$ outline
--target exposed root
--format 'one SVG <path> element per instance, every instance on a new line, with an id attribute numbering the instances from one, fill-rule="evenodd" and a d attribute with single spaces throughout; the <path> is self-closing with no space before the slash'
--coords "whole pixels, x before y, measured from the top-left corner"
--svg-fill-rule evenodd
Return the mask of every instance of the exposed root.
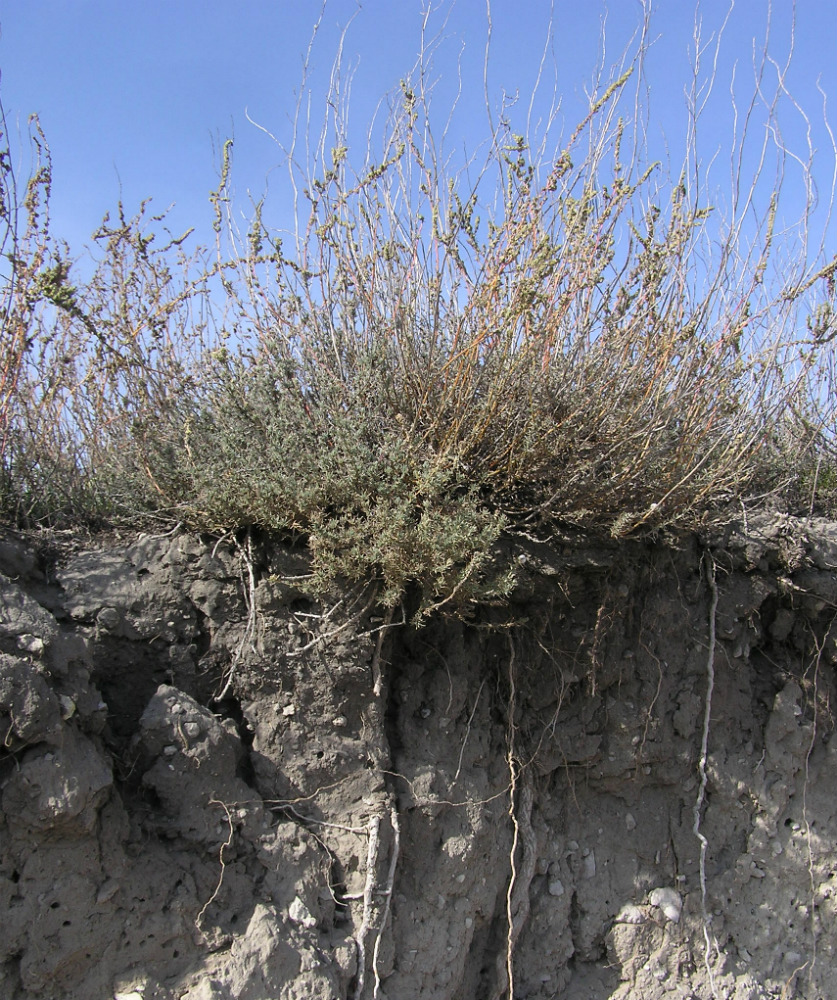
<path id="1" fill-rule="evenodd" d="M 378 926 L 372 954 L 372 969 L 374 977 L 373 999 L 377 1000 L 380 990 L 379 957 L 381 942 L 389 918 L 392 895 L 400 847 L 400 826 L 396 807 L 392 804 L 390 813 L 393 835 L 393 843 L 386 884 L 383 889 L 376 889 L 376 877 L 380 843 L 380 832 L 381 816 L 375 816 L 370 819 L 368 832 L 369 840 L 367 853 L 366 876 L 363 894 L 363 914 L 360 928 L 356 938 L 358 969 L 353 1000 L 361 1000 L 366 982 L 367 940 L 373 928 L 374 896 L 383 895 L 386 899 Z"/>
<path id="2" fill-rule="evenodd" d="M 366 939 L 372 924 L 372 916 L 373 896 L 380 838 L 380 816 L 373 816 L 370 820 L 368 834 L 369 838 L 367 854 L 366 877 L 363 895 L 363 915 L 360 929 L 356 938 L 358 971 L 354 996 L 356 1000 L 360 1000 L 365 984 L 366 962 Z"/>
<path id="3" fill-rule="evenodd" d="M 482 691 L 485 685 L 485 679 L 482 680 L 474 702 L 474 706 L 467 721 L 466 729 L 460 749 L 457 767 L 451 783 L 451 788 L 456 785 L 461 773 L 464 754 L 468 741 L 471 730 L 472 723 L 478 707 Z"/>
<path id="4" fill-rule="evenodd" d="M 505 995 L 511 1000 L 514 995 L 514 956 L 516 944 L 530 913 L 530 886 L 535 872 L 537 857 L 537 842 L 531 824 L 531 814 L 534 794 L 532 770 L 530 766 L 521 767 L 516 753 L 514 716 L 516 695 L 514 679 L 514 647 L 510 640 L 511 650 L 509 668 L 510 692 L 508 745 L 508 759 L 510 779 L 509 794 L 509 810 L 514 832 L 510 855 L 511 874 L 506 899 L 507 935 L 505 953 L 497 955 L 496 984 L 490 1000 L 500 1000 Z M 520 868 L 516 865 L 519 846 L 521 850 Z"/>
<path id="5" fill-rule="evenodd" d="M 514 827 L 514 836 L 510 855 L 512 871 L 506 898 L 507 934 L 505 954 L 498 956 L 497 968 L 498 980 L 492 1000 L 500 1000 L 504 993 L 512 1000 L 514 993 L 514 955 L 517 941 L 528 919 L 530 911 L 530 887 L 535 872 L 537 856 L 537 843 L 531 824 L 531 813 L 533 802 L 533 780 L 531 767 L 527 767 L 521 770 L 519 780 L 514 780 L 514 788 L 519 784 L 519 800 L 515 809 L 513 791 L 510 811 Z M 519 845 L 522 849 L 520 867 L 517 867 L 516 858 Z"/>
<path id="6" fill-rule="evenodd" d="M 228 672 L 227 677 L 221 692 L 213 699 L 217 702 L 223 701 L 229 693 L 235 680 L 236 670 L 248 646 L 253 653 L 257 653 L 255 642 L 257 627 L 257 615 L 256 584 L 252 550 L 252 534 L 248 528 L 246 543 L 246 548 L 239 547 L 241 560 L 247 571 L 247 579 L 245 587 L 245 603 L 248 614 L 245 632 L 237 648 Z"/>
<path id="7" fill-rule="evenodd" d="M 384 622 L 380 629 L 372 662 L 373 692 L 376 697 L 380 697 L 383 689 L 383 677 L 381 669 L 381 663 L 383 643 L 387 631 L 391 624 L 394 611 L 394 608 L 388 608 L 385 617 Z"/>
<path id="8" fill-rule="evenodd" d="M 712 701 L 715 679 L 714 661 L 716 644 L 716 628 L 718 592 L 715 574 L 716 568 L 712 555 L 707 550 L 705 557 L 707 582 L 711 593 L 709 616 L 709 636 L 707 662 L 707 686 L 700 756 L 698 766 L 700 780 L 698 792 L 693 811 L 694 820 L 693 831 L 700 844 L 699 874 L 703 923 L 703 931 L 705 943 L 704 960 L 710 986 L 712 998 L 717 996 L 711 962 L 713 947 L 717 951 L 717 943 L 713 943 L 709 929 L 710 921 L 707 904 L 706 871 L 706 854 L 708 842 L 701 830 L 701 821 L 707 783 L 708 740 L 711 722 Z"/>
<path id="9" fill-rule="evenodd" d="M 383 891 L 386 899 L 373 953 L 373 970 L 375 983 L 373 994 L 373 1000 L 378 1000 L 381 983 L 378 961 L 381 941 L 387 926 L 391 908 L 391 902 L 400 848 L 400 827 L 397 808 L 393 803 L 390 810 L 390 816 L 393 832 L 393 844 L 386 886 Z"/>
<path id="10" fill-rule="evenodd" d="M 811 956 L 808 972 L 808 984 L 813 985 L 813 973 L 817 960 L 817 919 L 816 890 L 811 825 L 808 812 L 808 796 L 810 781 L 810 763 L 818 735 L 817 719 L 818 711 L 820 669 L 824 646 L 824 639 L 821 643 L 815 639 L 816 655 L 813 663 L 812 698 L 813 709 L 812 713 L 811 734 L 806 752 L 804 770 L 804 780 L 802 800 L 802 816 L 806 834 L 807 865 L 809 878 L 810 906 Z"/>
<path id="11" fill-rule="evenodd" d="M 324 644 L 341 634 L 345 632 L 359 622 L 370 610 L 376 601 L 378 594 L 377 588 L 373 587 L 370 595 L 364 606 L 352 615 L 342 624 L 333 630 L 316 636 L 306 644 L 298 649 L 287 652 L 286 657 L 291 658 L 298 658 L 312 649 Z M 320 619 L 326 622 L 342 603 L 342 600 L 325 615 Z"/>
<path id="12" fill-rule="evenodd" d="M 228 825 L 228 838 L 221 846 L 219 852 L 220 872 L 216 886 L 212 894 L 202 907 L 196 918 L 194 923 L 197 930 L 201 932 L 201 924 L 207 910 L 217 897 L 221 889 L 223 883 L 226 865 L 223 852 L 231 846 L 234 835 L 234 829 L 231 815 L 227 804 L 219 800 L 210 800 L 210 804 L 220 806 L 224 811 Z"/>

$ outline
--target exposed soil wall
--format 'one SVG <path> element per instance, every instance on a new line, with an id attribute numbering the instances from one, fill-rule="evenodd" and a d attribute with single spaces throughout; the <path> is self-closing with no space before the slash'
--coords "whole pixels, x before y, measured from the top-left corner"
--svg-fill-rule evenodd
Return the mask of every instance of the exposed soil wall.
<path id="1" fill-rule="evenodd" d="M 438 617 L 420 629 L 379 614 L 365 591 L 312 602 L 299 587 L 305 555 L 253 537 L 213 544 L 184 534 L 141 538 L 96 549 L 37 550 L 13 535 L 0 541 L 0 996 L 11 1000 L 387 998 L 568 998 L 735 997 L 837 997 L 834 925 L 837 906 L 837 748 L 832 714 L 837 633 L 837 525 L 766 518 L 678 544 L 594 545 L 578 540 L 515 547 L 518 584 L 511 600 L 465 621 Z"/>

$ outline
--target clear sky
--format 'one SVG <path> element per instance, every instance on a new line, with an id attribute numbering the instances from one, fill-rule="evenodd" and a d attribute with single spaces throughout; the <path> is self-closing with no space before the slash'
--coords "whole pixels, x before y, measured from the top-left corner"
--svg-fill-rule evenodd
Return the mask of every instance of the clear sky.
<path id="1" fill-rule="evenodd" d="M 247 121 L 247 116 L 287 141 L 307 47 L 322 6 L 303 0 L 0 0 L 0 92 L 12 134 L 25 132 L 27 114 L 38 112 L 53 154 L 53 232 L 77 250 L 121 196 L 129 212 L 146 196 L 160 209 L 175 202 L 171 228 L 197 227 L 204 240 L 211 234 L 207 194 L 218 181 L 218 144 L 235 135 L 234 181 L 238 196 L 249 190 L 260 196 L 268 182 L 277 219 L 287 207 L 287 174 L 276 168 L 283 157 L 269 137 Z M 545 89 L 547 98 L 554 82 L 563 103 L 563 121 L 571 127 L 585 106 L 584 92 L 601 54 L 602 23 L 606 20 L 606 64 L 616 60 L 641 20 L 640 0 L 491 0 L 492 31 L 488 98 L 495 111 L 503 92 L 519 93 L 525 108 L 551 30 Z M 317 123 L 341 31 L 351 20 L 344 46 L 344 65 L 354 70 L 350 108 L 358 146 L 379 99 L 411 71 L 420 45 L 423 0 L 327 0 L 311 58 L 312 118 Z M 647 62 L 652 143 L 679 164 L 685 135 L 684 87 L 688 85 L 696 8 L 702 17 L 706 39 L 722 24 L 730 5 L 724 0 L 658 0 L 650 34 L 655 39 Z M 477 147 L 487 132 L 482 73 L 487 29 L 486 0 L 435 0 L 428 34 L 442 33 L 434 63 L 438 81 L 435 106 L 442 128 L 461 66 L 463 91 L 448 139 L 450 147 Z M 812 143 L 822 150 L 816 179 L 827 195 L 834 164 L 822 118 L 821 86 L 830 98 L 832 122 L 837 118 L 837 4 L 834 0 L 796 0 L 795 58 L 787 80 L 797 101 L 812 118 Z M 731 118 L 729 97 L 733 68 L 739 96 L 753 90 L 753 46 L 764 47 L 768 0 L 737 0 L 726 28 L 713 107 L 705 120 L 701 146 L 707 159 L 727 144 Z M 781 65 L 786 60 L 791 40 L 792 0 L 774 0 L 769 51 Z M 786 137 L 801 156 L 807 154 L 804 123 L 789 101 L 781 116 Z M 18 166 L 24 175 L 28 164 L 24 152 Z"/>

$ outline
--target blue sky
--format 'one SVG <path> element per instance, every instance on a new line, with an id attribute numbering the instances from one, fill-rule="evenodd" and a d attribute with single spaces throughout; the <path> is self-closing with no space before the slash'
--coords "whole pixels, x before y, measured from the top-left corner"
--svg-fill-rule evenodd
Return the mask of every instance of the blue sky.
<path id="1" fill-rule="evenodd" d="M 196 226 L 204 241 L 211 236 L 208 193 L 218 181 L 218 145 L 234 134 L 234 185 L 240 198 L 249 190 L 260 196 L 268 182 L 275 218 L 286 220 L 289 194 L 280 152 L 267 135 L 247 122 L 247 115 L 287 141 L 307 47 L 321 4 L 291 0 L 0 0 L 0 93 L 11 130 L 25 132 L 27 114 L 38 112 L 53 154 L 53 232 L 77 250 L 120 197 L 129 211 L 148 196 L 160 210 L 173 202 L 172 229 Z M 503 92 L 520 92 L 525 106 L 551 25 L 547 93 L 553 77 L 563 102 L 563 119 L 570 128 L 585 106 L 584 89 L 601 54 L 601 25 L 606 18 L 606 62 L 615 61 L 641 20 L 640 0 L 554 0 L 493 0 L 489 100 L 495 110 Z M 379 99 L 409 73 L 417 55 L 424 4 L 419 0 L 328 0 L 312 53 L 310 76 L 314 119 L 317 123 L 342 28 L 352 19 L 345 41 L 344 65 L 354 71 L 351 110 L 358 149 Z M 487 137 L 482 74 L 487 25 L 485 0 L 435 3 L 428 34 L 442 33 L 434 64 L 439 82 L 434 105 L 442 127 L 461 63 L 464 88 L 449 144 L 473 148 Z M 669 150 L 675 165 L 682 154 L 685 126 L 683 88 L 688 84 L 696 6 L 689 0 L 659 0 L 652 24 L 653 43 L 647 65 L 653 152 Z M 795 60 L 788 78 L 796 100 L 811 115 L 813 143 L 822 150 L 817 176 L 821 189 L 830 187 L 833 167 L 817 84 L 830 96 L 833 122 L 837 103 L 837 5 L 831 0 L 797 0 Z M 768 6 L 766 0 L 738 0 L 727 25 L 714 100 L 700 142 L 707 160 L 728 144 L 732 69 L 740 95 L 753 91 L 752 50 L 763 46 Z M 770 51 L 781 64 L 789 53 L 791 0 L 774 0 Z M 789 143 L 804 156 L 806 139 L 802 119 L 788 101 L 781 120 Z M 707 38 L 725 19 L 728 3 L 708 0 L 699 6 Z M 25 150 L 16 140 L 21 174 L 28 168 Z"/>

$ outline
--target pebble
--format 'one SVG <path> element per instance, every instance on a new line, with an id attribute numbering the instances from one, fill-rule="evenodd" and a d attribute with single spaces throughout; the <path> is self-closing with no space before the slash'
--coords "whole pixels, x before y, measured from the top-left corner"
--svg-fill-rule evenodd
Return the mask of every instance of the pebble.
<path id="1" fill-rule="evenodd" d="M 108 631 L 114 629 L 119 625 L 121 616 L 116 608 L 105 607 L 100 610 L 97 615 L 97 623 Z"/>
<path id="2" fill-rule="evenodd" d="M 34 655 L 39 656 L 44 652 L 45 644 L 41 638 L 30 634 L 23 634 L 18 637 L 17 642 L 19 648 Z"/>
<path id="3" fill-rule="evenodd" d="M 644 922 L 645 917 L 641 909 L 636 904 L 625 904 L 620 910 L 615 919 L 616 923 L 632 924 L 635 925 Z"/>
<path id="4" fill-rule="evenodd" d="M 649 899 L 650 903 L 661 910 L 667 920 L 673 923 L 679 923 L 682 907 L 682 900 L 678 892 L 672 888 L 663 887 L 652 890 L 649 894 Z"/>
<path id="5" fill-rule="evenodd" d="M 97 894 L 96 900 L 97 904 L 101 904 L 110 900 L 118 892 L 120 885 L 118 881 L 112 879 L 106 881 L 100 888 Z"/>
<path id="6" fill-rule="evenodd" d="M 317 926 L 317 922 L 300 898 L 297 895 L 289 906 L 288 915 L 292 922 L 305 927 L 311 929 Z"/>

